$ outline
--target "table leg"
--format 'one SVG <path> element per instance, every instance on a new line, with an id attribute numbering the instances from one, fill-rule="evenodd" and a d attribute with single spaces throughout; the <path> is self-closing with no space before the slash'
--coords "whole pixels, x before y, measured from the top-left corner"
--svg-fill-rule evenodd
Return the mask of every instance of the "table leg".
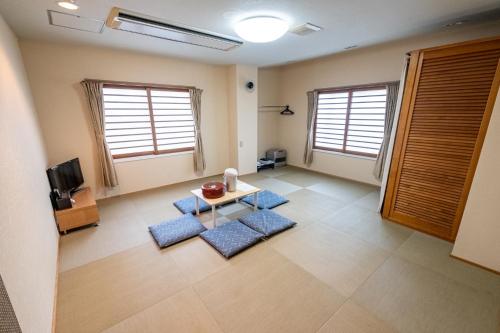
<path id="1" fill-rule="evenodd" d="M 195 203 L 196 215 L 200 215 L 199 208 L 199 197 L 197 196 L 195 196 Z"/>
<path id="2" fill-rule="evenodd" d="M 255 192 L 254 197 L 254 211 L 257 211 L 258 209 L 258 192 Z"/>
<path id="3" fill-rule="evenodd" d="M 216 218 L 215 209 L 215 205 L 212 205 L 212 214 L 213 226 L 215 229 L 216 225 Z"/>

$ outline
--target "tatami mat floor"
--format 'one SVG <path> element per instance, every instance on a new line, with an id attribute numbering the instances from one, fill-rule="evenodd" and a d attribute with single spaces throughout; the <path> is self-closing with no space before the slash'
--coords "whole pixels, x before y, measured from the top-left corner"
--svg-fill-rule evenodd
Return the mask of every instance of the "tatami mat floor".
<path id="1" fill-rule="evenodd" d="M 452 244 L 383 220 L 376 212 L 379 197 L 377 188 L 292 167 L 287 167 L 241 177 L 244 181 L 286 196 L 291 200 L 288 204 L 275 208 L 277 212 L 299 223 L 296 227 L 259 244 L 228 261 L 199 238 L 195 238 L 160 251 L 148 233 L 147 226 L 180 215 L 171 202 L 189 195 L 189 191 L 207 180 L 199 180 L 104 200 L 98 203 L 101 216 L 100 227 L 83 229 L 61 237 L 57 315 L 57 332 L 374 332 L 498 332 L 500 320 L 500 276 L 450 258 Z M 234 204 L 217 210 L 218 223 L 224 223 L 250 211 L 244 204 Z M 200 216 L 206 227 L 211 227 L 210 212 Z"/>

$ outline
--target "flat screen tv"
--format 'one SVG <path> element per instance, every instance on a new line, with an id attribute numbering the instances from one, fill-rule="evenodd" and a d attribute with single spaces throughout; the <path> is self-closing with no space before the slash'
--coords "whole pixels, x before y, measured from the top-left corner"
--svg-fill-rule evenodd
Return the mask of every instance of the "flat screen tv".
<path id="1" fill-rule="evenodd" d="M 47 169 L 47 173 L 52 191 L 56 191 L 60 194 L 65 193 L 71 193 L 75 191 L 83 184 L 84 180 L 80 165 L 78 157 L 76 158 L 60 164 L 59 164 Z"/>

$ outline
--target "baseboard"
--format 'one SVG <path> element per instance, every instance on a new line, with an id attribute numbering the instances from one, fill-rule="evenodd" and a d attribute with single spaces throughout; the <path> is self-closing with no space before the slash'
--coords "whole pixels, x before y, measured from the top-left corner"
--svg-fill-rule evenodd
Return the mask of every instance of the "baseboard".
<path id="1" fill-rule="evenodd" d="M 450 254 L 450 257 L 461 261 L 474 266 L 488 271 L 497 275 L 500 275 L 500 272 L 490 268 L 484 266 L 468 260 L 466 259 L 461 258 L 452 254 Z"/>
<path id="2" fill-rule="evenodd" d="M 220 176 L 222 179 L 224 171 L 221 172 L 204 175 L 200 177 L 197 177 L 184 180 L 161 185 L 143 189 L 135 190 L 127 192 L 122 193 L 118 193 L 108 196 L 101 197 L 96 195 L 96 201 L 98 201 L 116 197 L 119 197 L 131 194 L 135 194 L 152 190 L 159 189 L 170 186 L 175 185 L 181 184 L 197 180 L 211 177 Z"/>
<path id="3" fill-rule="evenodd" d="M 369 185 L 375 187 L 379 187 L 380 189 L 381 185 L 380 184 L 378 185 L 371 183 L 361 181 L 336 175 L 328 173 L 322 171 L 318 171 L 313 169 L 302 166 L 292 164 L 288 164 L 286 165 L 290 166 L 304 170 L 318 173 L 324 175 L 332 177 L 340 178 L 341 179 L 350 181 L 355 182 L 360 184 Z"/>

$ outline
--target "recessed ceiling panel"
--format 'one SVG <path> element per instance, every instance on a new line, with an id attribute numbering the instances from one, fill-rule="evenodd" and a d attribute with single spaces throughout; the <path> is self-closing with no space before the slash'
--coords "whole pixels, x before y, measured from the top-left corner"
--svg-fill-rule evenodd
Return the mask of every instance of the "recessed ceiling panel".
<path id="1" fill-rule="evenodd" d="M 82 16 L 65 13 L 51 10 L 48 10 L 49 22 L 51 25 L 78 30 L 96 33 L 101 33 L 104 26 L 104 21 L 96 19 L 83 17 Z"/>

